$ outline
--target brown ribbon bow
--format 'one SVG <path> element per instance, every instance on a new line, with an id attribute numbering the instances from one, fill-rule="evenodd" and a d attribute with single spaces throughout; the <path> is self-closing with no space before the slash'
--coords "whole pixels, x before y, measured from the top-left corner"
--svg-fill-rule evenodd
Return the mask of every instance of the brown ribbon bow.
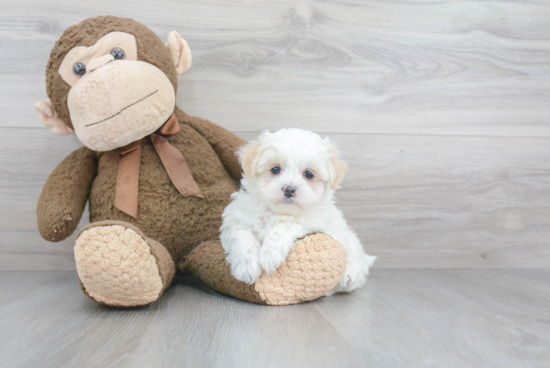
<path id="1" fill-rule="evenodd" d="M 178 149 L 170 144 L 163 136 L 167 136 L 172 135 L 180 131 L 180 127 L 176 117 L 173 113 L 169 120 L 159 129 L 154 133 L 149 136 L 172 182 L 181 194 L 185 197 L 192 196 L 204 199 L 204 196 L 194 179 L 183 155 Z M 138 194 L 139 178 L 142 144 L 143 138 L 126 146 L 119 149 L 121 155 L 119 160 L 116 187 L 115 200 L 115 206 L 120 210 L 137 219 L 138 205 Z"/>

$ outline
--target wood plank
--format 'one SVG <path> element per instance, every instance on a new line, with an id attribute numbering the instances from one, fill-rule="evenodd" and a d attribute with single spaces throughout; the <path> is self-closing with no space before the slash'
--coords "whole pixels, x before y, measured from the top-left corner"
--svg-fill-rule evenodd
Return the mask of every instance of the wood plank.
<path id="1" fill-rule="evenodd" d="M 550 261 L 550 144 L 548 139 L 522 138 L 458 137 L 330 134 L 351 167 L 341 190 L 337 193 L 338 201 L 352 227 L 357 231 L 368 253 L 380 256 L 376 268 L 528 268 L 547 267 Z M 71 240 L 58 245 L 48 245 L 37 235 L 35 208 L 42 187 L 50 172 L 63 157 L 80 144 L 74 137 L 55 137 L 44 129 L 0 128 L 4 133 L 5 143 L 0 148 L 0 231 L 3 235 L 0 245 L 4 256 L 0 258 L 0 269 L 74 269 Z M 238 133 L 245 139 L 253 139 L 258 133 Z M 80 226 L 87 224 L 88 215 L 84 214 Z"/>
<path id="2" fill-rule="evenodd" d="M 0 354 L 3 366 L 145 366 L 258 367 L 324 367 L 347 366 L 406 367 L 442 366 L 450 367 L 545 367 L 550 359 L 550 328 L 546 322 L 550 317 L 547 305 L 550 297 L 549 290 L 537 281 L 550 278 L 550 271 L 546 270 L 407 270 L 376 270 L 365 287 L 350 294 L 342 294 L 295 306 L 271 307 L 249 304 L 214 292 L 192 277 L 179 277 L 158 302 L 144 308 L 126 309 L 107 308 L 96 304 L 81 293 L 75 272 L 20 272 L 0 271 L 0 296 L 29 287 L 29 293 L 18 293 L 0 303 Z M 39 287 L 31 288 L 35 279 Z"/>
<path id="3" fill-rule="evenodd" d="M 36 205 L 43 186 L 50 174 L 61 161 L 74 150 L 82 146 L 75 135 L 65 136 L 56 136 L 47 129 L 13 128 L 0 128 L 4 143 L 0 147 L 0 231 L 22 231 L 36 230 Z"/>
<path id="4" fill-rule="evenodd" d="M 379 266 L 405 268 L 530 267 L 547 267 L 550 254 L 550 156 L 549 143 L 544 139 L 496 139 L 461 137 L 370 136 L 335 136 L 350 164 L 350 172 L 338 197 L 350 223 L 357 230 L 367 249 L 374 254 L 380 254 Z"/>
<path id="5" fill-rule="evenodd" d="M 36 127 L 41 126 L 31 105 L 45 97 L 44 70 L 51 48 L 64 29 L 88 17 L 107 13 L 135 18 L 148 26 L 164 39 L 171 30 L 177 30 L 188 40 L 194 55 L 193 69 L 181 79 L 177 103 L 189 113 L 211 119 L 235 131 L 257 131 L 258 127 L 275 129 L 287 126 L 301 127 L 325 132 L 550 137 L 550 62 L 550 4 L 533 2 L 469 2 L 297 1 L 260 2 L 248 0 L 226 2 L 218 1 L 136 2 L 130 7 L 104 0 L 94 1 L 85 5 L 31 0 L 3 1 L 0 17 L 0 43 L 9 50 L 0 61 L 0 108 L 4 116 L 0 126 L 17 127 Z"/>
<path id="6" fill-rule="evenodd" d="M 397 366 L 492 367 L 545 366 L 550 359 L 550 351 L 546 348 L 550 342 L 550 329 L 539 322 L 550 315 L 544 306 L 548 303 L 550 292 L 547 286 L 532 282 L 539 278 L 549 280 L 550 274 L 547 269 L 538 271 L 522 270 L 517 272 L 508 270 L 488 271 L 439 270 L 421 271 L 374 271 L 364 293 L 363 288 L 350 297 L 346 295 L 337 295 L 335 299 L 327 298 L 314 305 L 361 355 L 369 357 L 369 366 Z M 383 355 L 376 353 L 381 347 L 386 351 Z M 412 356 L 416 363 L 408 361 Z M 384 311 L 383 317 L 378 311 Z M 409 345 L 400 342 L 409 341 Z"/>
<path id="7" fill-rule="evenodd" d="M 41 238 L 37 230 L 31 231 L 0 231 L 0 235 L 2 239 L 0 242 L 0 254 L 2 254 L 0 261 L 0 270 L 76 270 L 76 266 L 74 256 L 74 247 L 76 234 L 88 221 L 83 221 L 72 235 L 63 241 L 55 243 L 49 242 Z"/>

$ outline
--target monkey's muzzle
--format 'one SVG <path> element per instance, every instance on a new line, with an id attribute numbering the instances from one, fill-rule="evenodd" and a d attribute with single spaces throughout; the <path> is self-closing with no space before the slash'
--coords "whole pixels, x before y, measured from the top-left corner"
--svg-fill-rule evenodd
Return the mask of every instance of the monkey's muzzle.
<path id="1" fill-rule="evenodd" d="M 82 78 L 70 91 L 68 97 L 68 106 L 75 132 L 80 140 L 90 149 L 98 151 L 108 151 L 121 147 L 138 140 L 156 131 L 172 114 L 175 106 L 175 91 L 170 81 L 162 71 L 153 65 L 145 62 L 128 60 L 114 60 L 96 69 Z"/>

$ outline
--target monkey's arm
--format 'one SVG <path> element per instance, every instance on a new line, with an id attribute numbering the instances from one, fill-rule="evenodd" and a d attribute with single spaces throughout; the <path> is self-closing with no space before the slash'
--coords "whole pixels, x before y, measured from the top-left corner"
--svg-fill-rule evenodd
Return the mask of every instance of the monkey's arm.
<path id="1" fill-rule="evenodd" d="M 191 116 L 187 114 L 178 108 L 176 108 L 176 115 L 179 121 L 189 125 L 206 138 L 217 154 L 233 179 L 240 180 L 242 171 L 240 164 L 235 154 L 240 146 L 246 142 L 231 132 L 205 119 Z"/>
<path id="2" fill-rule="evenodd" d="M 92 184 L 97 172 L 97 154 L 84 146 L 74 151 L 62 161 L 50 175 L 44 186 L 38 202 L 37 213 L 38 227 L 41 235 L 45 240 L 56 242 L 63 240 L 72 234 L 80 221 L 84 208 L 89 196 Z"/>

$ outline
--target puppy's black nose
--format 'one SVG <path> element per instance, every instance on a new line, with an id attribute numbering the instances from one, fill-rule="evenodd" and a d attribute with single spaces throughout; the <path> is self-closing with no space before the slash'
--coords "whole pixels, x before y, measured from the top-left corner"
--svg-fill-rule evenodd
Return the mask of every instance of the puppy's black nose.
<path id="1" fill-rule="evenodd" d="M 288 185 L 284 187 L 283 186 L 284 195 L 288 198 L 290 198 L 294 196 L 296 191 L 296 188 L 293 186 Z"/>

